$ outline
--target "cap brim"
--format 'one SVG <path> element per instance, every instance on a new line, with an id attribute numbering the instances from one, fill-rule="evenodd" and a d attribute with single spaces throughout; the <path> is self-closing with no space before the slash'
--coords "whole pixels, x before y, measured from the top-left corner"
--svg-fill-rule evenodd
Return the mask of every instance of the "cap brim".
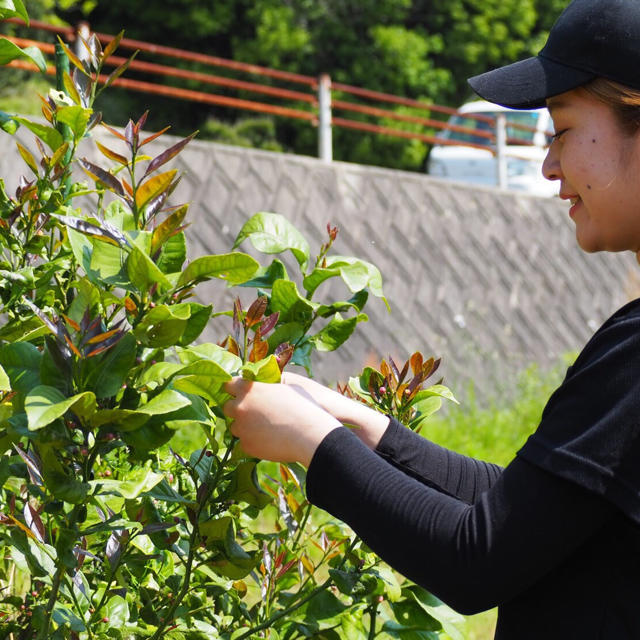
<path id="1" fill-rule="evenodd" d="M 545 107 L 546 99 L 573 89 L 584 84 L 595 77 L 593 73 L 580 70 L 560 64 L 542 56 L 530 58 L 472 77 L 468 81 L 474 91 L 487 101 L 514 109 L 531 109 Z"/>

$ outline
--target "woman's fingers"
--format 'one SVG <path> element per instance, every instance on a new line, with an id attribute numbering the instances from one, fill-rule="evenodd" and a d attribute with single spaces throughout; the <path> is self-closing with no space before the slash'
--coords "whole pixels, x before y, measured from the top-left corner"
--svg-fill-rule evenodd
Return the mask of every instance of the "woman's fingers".
<path id="1" fill-rule="evenodd" d="M 232 396 L 223 406 L 223 413 L 234 420 L 230 426 L 231 433 L 240 439 L 242 448 L 252 456 L 278 461 L 297 461 L 308 464 L 312 455 L 322 438 L 332 429 L 341 425 L 312 399 L 308 399 L 304 392 L 282 384 L 268 384 L 235 378 L 224 385 L 225 391 Z"/>

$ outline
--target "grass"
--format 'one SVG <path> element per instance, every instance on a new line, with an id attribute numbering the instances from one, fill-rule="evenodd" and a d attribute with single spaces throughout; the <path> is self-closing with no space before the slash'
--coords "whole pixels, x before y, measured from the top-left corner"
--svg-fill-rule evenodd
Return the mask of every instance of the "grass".
<path id="1" fill-rule="evenodd" d="M 459 405 L 450 405 L 440 413 L 434 415 L 425 425 L 422 435 L 439 444 L 463 454 L 505 466 L 512 460 L 518 450 L 537 426 L 546 401 L 561 381 L 565 369 L 572 356 L 568 356 L 553 369 L 544 372 L 536 365 L 531 365 L 517 379 L 515 390 L 509 392 L 509 400 L 505 401 L 500 397 L 478 398 L 472 386 L 467 391 L 464 402 Z"/>

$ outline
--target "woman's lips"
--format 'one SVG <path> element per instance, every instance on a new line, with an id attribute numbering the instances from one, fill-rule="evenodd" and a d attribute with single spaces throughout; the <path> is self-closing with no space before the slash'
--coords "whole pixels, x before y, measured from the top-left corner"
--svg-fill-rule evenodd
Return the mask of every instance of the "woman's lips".
<path id="1" fill-rule="evenodd" d="M 580 204 L 581 200 L 579 197 L 572 197 L 574 198 L 570 198 L 571 205 L 569 212 L 570 217 L 574 217 L 576 211 L 579 204 Z"/>

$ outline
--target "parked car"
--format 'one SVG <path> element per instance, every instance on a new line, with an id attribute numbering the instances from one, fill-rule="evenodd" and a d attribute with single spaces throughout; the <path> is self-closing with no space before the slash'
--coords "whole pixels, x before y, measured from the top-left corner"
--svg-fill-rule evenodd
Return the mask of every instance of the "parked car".
<path id="1" fill-rule="evenodd" d="M 542 165 L 550 139 L 552 125 L 547 108 L 527 111 L 513 110 L 483 101 L 475 101 L 464 104 L 459 110 L 459 114 L 451 116 L 449 123 L 474 129 L 490 131 L 495 127 L 488 122 L 472 118 L 471 115 L 494 116 L 501 112 L 506 113 L 506 135 L 509 140 L 506 146 L 508 188 L 544 196 L 557 196 L 559 184 L 545 179 L 541 174 Z M 485 185 L 497 186 L 497 157 L 489 150 L 466 146 L 470 143 L 486 145 L 491 143 L 488 138 L 451 130 L 443 130 L 438 138 L 460 142 L 455 145 L 435 145 L 430 152 L 428 163 L 428 174 L 447 179 Z M 536 132 L 508 126 L 515 123 L 534 128 Z"/>

